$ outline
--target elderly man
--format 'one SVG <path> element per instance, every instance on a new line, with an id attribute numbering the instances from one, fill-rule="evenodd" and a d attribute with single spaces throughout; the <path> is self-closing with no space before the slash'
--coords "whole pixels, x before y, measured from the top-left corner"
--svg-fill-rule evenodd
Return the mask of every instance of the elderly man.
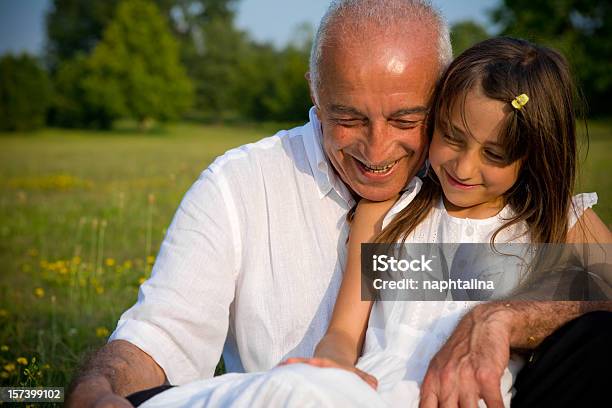
<path id="1" fill-rule="evenodd" d="M 124 395 L 168 383 L 177 385 L 212 376 L 222 351 L 227 371 L 265 371 L 291 356 L 310 356 L 325 331 L 332 312 L 345 261 L 348 226 L 345 216 L 359 197 L 382 201 L 400 193 L 422 165 L 427 147 L 423 126 L 429 98 L 438 77 L 451 58 L 448 29 L 438 14 L 423 2 L 406 0 L 355 0 L 334 2 L 322 21 L 312 51 L 309 80 L 314 104 L 308 124 L 227 152 L 208 167 L 184 197 L 164 240 L 150 280 L 142 285 L 137 303 L 122 316 L 108 344 L 95 354 L 77 377 L 70 402 L 72 406 L 130 406 Z M 493 407 L 500 403 L 499 382 L 511 346 L 531 348 L 562 323 L 582 313 L 576 304 L 513 307 L 482 305 L 466 316 L 434 360 L 423 385 L 423 404 L 453 406 L 482 396 Z"/>

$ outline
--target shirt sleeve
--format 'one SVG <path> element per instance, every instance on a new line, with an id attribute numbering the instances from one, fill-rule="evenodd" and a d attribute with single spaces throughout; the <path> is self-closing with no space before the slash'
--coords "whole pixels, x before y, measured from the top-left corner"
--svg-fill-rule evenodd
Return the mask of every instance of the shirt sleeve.
<path id="1" fill-rule="evenodd" d="M 230 305 L 234 298 L 237 267 L 236 219 L 232 214 L 232 202 L 223 179 L 212 167 L 205 170 L 183 198 L 163 241 L 150 278 L 140 288 L 137 302 L 122 315 L 109 341 L 121 339 L 132 343 L 151 356 L 162 368 L 171 384 L 177 385 L 212 376 L 221 354 L 228 330 Z"/>
<path id="2" fill-rule="evenodd" d="M 597 193 L 592 192 L 590 193 L 584 193 L 575 195 L 572 199 L 572 204 L 570 208 L 569 218 L 568 223 L 568 229 L 573 227 L 587 209 L 591 208 L 598 203 L 598 197 Z"/>

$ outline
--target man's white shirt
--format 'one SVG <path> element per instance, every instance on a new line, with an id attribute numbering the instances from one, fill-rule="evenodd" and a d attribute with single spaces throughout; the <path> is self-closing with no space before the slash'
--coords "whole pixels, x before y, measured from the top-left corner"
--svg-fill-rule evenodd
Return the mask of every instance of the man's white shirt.
<path id="1" fill-rule="evenodd" d="M 328 324 L 341 279 L 346 253 L 345 245 L 348 229 L 346 213 L 354 204 L 351 194 L 334 173 L 322 149 L 320 125 L 312 109 L 308 124 L 227 152 L 208 167 L 185 195 L 166 234 L 150 278 L 141 286 L 137 303 L 122 315 L 110 340 L 125 339 L 152 356 L 163 369 L 172 385 L 212 376 L 222 350 L 227 371 L 258 371 L 270 368 L 286 357 L 311 355 Z"/>

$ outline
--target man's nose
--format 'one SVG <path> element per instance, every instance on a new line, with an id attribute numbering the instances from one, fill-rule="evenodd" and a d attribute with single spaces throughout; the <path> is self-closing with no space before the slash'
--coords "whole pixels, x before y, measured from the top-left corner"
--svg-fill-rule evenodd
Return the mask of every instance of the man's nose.
<path id="1" fill-rule="evenodd" d="M 366 143 L 366 152 L 367 158 L 370 162 L 370 164 L 383 164 L 391 159 L 390 154 L 391 146 L 393 142 L 391 137 L 390 137 L 387 124 L 382 121 L 371 121 L 368 127 L 368 133 Z"/>

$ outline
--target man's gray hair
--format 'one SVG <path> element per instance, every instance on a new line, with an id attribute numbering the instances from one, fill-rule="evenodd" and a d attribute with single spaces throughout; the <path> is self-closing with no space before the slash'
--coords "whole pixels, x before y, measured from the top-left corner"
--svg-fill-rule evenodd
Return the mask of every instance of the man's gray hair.
<path id="1" fill-rule="evenodd" d="M 452 51 L 448 24 L 438 11 L 427 0 L 333 0 L 325 14 L 322 18 L 312 45 L 309 63 L 310 81 L 316 99 L 320 84 L 320 67 L 322 58 L 323 48 L 328 40 L 329 33 L 336 24 L 340 24 L 341 32 L 348 32 L 365 23 L 373 23 L 380 27 L 389 28 L 401 27 L 402 24 L 413 24 L 417 22 L 427 25 L 437 31 L 438 37 L 438 51 L 440 74 L 452 59 Z"/>

